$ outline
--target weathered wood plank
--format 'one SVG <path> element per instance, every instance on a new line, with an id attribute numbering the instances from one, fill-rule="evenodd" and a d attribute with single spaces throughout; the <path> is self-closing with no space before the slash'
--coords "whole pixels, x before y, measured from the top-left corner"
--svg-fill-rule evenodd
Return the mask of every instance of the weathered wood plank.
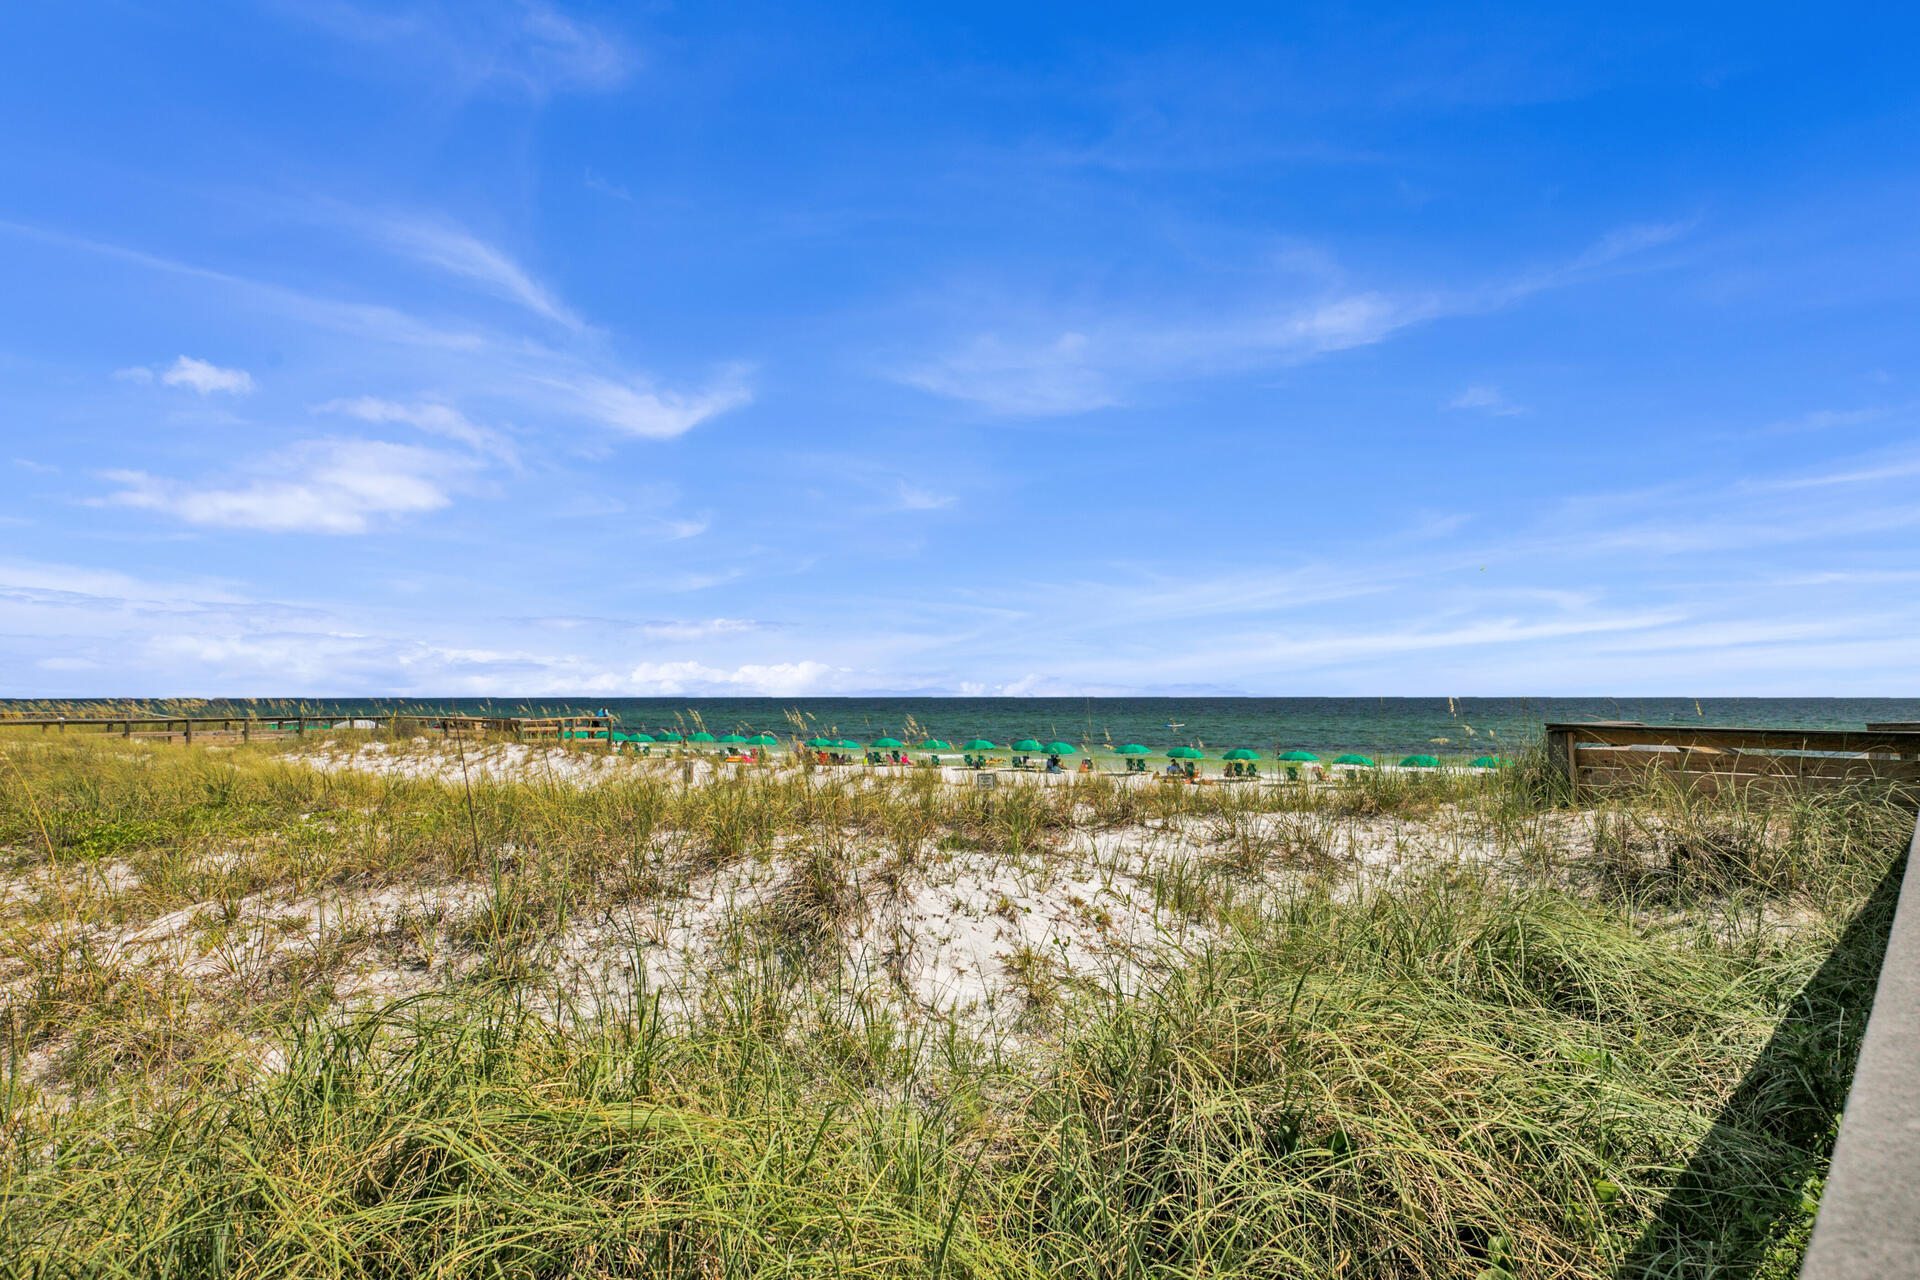
<path id="1" fill-rule="evenodd" d="M 1549 735 L 1563 735 L 1578 743 L 1596 743 L 1625 746 L 1656 745 L 1847 753 L 1870 752 L 1910 755 L 1920 752 L 1920 732 L 1786 730 L 1709 727 L 1695 728 L 1555 723 L 1547 725 Z"/>
<path id="2" fill-rule="evenodd" d="M 1920 762 L 1899 759 L 1891 756 L 1809 756 L 1721 750 L 1638 751 L 1627 748 L 1579 744 L 1574 757 L 1580 770 L 1605 769 L 1638 772 L 1706 772 L 1794 778 L 1920 778 Z"/>
<path id="3" fill-rule="evenodd" d="M 1590 789 L 1646 786 L 1652 780 L 1681 789 L 1717 793 L 1724 790 L 1754 790 L 1764 792 L 1884 785 L 1901 787 L 1920 794 L 1920 776 L 1887 778 L 1876 775 L 1852 777 L 1786 777 L 1757 774 L 1684 770 L 1648 772 L 1636 769 L 1581 768 L 1580 787 Z"/>

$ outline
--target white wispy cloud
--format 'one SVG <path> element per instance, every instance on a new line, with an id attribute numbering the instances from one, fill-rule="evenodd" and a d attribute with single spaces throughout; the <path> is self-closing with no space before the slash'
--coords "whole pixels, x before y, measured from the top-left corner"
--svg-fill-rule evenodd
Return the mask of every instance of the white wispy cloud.
<path id="1" fill-rule="evenodd" d="M 282 0 L 281 9 L 341 39 L 378 49 L 401 65 L 434 64 L 433 83 L 469 93 L 491 86 L 508 87 L 538 99 L 559 91 L 606 91 L 622 85 L 637 62 L 631 48 L 614 33 L 537 0 L 464 0 L 455 4 L 415 3 L 367 8 L 341 0 Z"/>
<path id="2" fill-rule="evenodd" d="M 517 304 L 538 315 L 577 332 L 586 326 L 579 316 L 502 249 L 449 222 L 420 218 L 380 217 L 350 212 L 342 215 L 388 249 L 478 286 L 483 291 Z"/>
<path id="3" fill-rule="evenodd" d="M 160 375 L 161 382 L 168 386 L 189 388 L 204 396 L 215 393 L 248 394 L 254 390 L 254 382 L 250 374 L 244 370 L 223 368 L 209 362 L 182 355 Z"/>
<path id="4" fill-rule="evenodd" d="M 1079 413 L 1128 403 L 1139 386 L 1155 380 L 1194 377 L 1276 363 L 1283 364 L 1382 341 L 1396 331 L 1440 314 L 1441 302 L 1425 294 L 1393 297 L 1375 291 L 1329 296 L 1246 313 L 1227 321 L 1179 326 L 1132 320 L 1091 324 L 1014 339 L 995 333 L 980 334 L 937 356 L 893 371 L 898 381 L 1002 415 L 1049 416 Z"/>
<path id="5" fill-rule="evenodd" d="M 400 423 L 464 444 L 477 451 L 513 466 L 519 461 L 512 441 L 499 431 L 476 424 L 451 405 L 428 401 L 406 404 L 370 396 L 331 400 L 317 407 L 317 411 L 343 414 L 370 423 Z"/>
<path id="6" fill-rule="evenodd" d="M 679 620 L 648 622 L 640 625 L 639 630 L 650 639 L 683 643 L 745 634 L 761 630 L 764 624 L 752 620 L 718 617 L 704 620 Z"/>
<path id="7" fill-rule="evenodd" d="M 119 570 L 13 558 L 0 558 L 0 596 L 17 604 L 61 605 L 106 604 L 117 610 L 159 610 L 237 603 L 244 598 L 229 585 L 210 581 L 146 579 Z"/>
<path id="8" fill-rule="evenodd" d="M 638 665 L 627 675 L 626 684 L 639 696 L 688 696 L 736 694 L 767 696 L 794 696 L 820 692 L 842 674 L 826 664 L 814 660 L 765 664 L 744 664 L 731 668 L 719 668 L 692 660 Z"/>
<path id="9" fill-rule="evenodd" d="M 562 393 L 573 411 L 630 435 L 653 439 L 670 439 L 711 418 L 750 403 L 753 397 L 742 370 L 731 369 L 702 391 L 682 392 L 662 389 L 647 381 L 623 381 L 595 375 L 574 376 L 554 375 L 546 378 L 547 385 Z"/>
<path id="10" fill-rule="evenodd" d="M 1125 395 L 1105 342 L 1097 344 L 1082 332 L 1066 331 L 1050 337 L 1012 341 L 997 334 L 980 334 L 941 355 L 894 371 L 900 382 L 941 396 L 973 404 L 997 414 L 1045 416 L 1078 413 L 1122 404 Z"/>
<path id="11" fill-rule="evenodd" d="M 902 480 L 897 484 L 896 497 L 898 506 L 904 510 L 938 510 L 951 506 L 957 500 L 955 495 L 939 492 Z"/>
<path id="12" fill-rule="evenodd" d="M 1860 425 L 1887 417 L 1890 410 L 1881 406 L 1846 410 L 1823 409 L 1810 411 L 1795 417 L 1769 423 L 1763 430 L 1769 434 L 1788 434 L 1811 431 L 1822 431 L 1840 427 Z"/>
<path id="13" fill-rule="evenodd" d="M 340 535 L 363 534 L 384 519 L 436 511 L 450 504 L 452 486 L 471 471 L 471 463 L 441 451 L 371 440 L 329 439 L 303 442 L 259 464 L 257 475 L 234 484 L 195 485 L 126 470 L 105 473 L 120 488 L 102 500 L 109 504 L 158 512 L 197 526 Z"/>
<path id="14" fill-rule="evenodd" d="M 1048 321 L 1045 308 L 1024 307 L 1040 317 L 992 325 L 927 357 L 900 361 L 885 372 L 897 381 L 1001 415 L 1048 416 L 1079 413 L 1128 403 L 1148 383 L 1300 363 L 1340 351 L 1377 344 L 1410 327 L 1443 318 L 1481 314 L 1512 305 L 1536 293 L 1593 279 L 1640 253 L 1684 234 L 1687 223 L 1629 227 L 1612 233 L 1566 262 L 1465 289 L 1361 289 L 1343 285 L 1341 274 L 1316 256 L 1315 291 L 1309 295 L 1228 307 L 1225 314 L 1198 318 L 1202 308 L 1186 298 L 1149 309 L 1133 303 L 1102 307 L 1064 323 Z"/>
<path id="15" fill-rule="evenodd" d="M 672 438 L 715 416 L 751 403 L 753 396 L 747 365 L 726 363 L 704 388 L 688 391 L 664 386 L 653 377 L 616 366 L 588 342 L 577 352 L 480 328 L 450 328 L 385 305 L 342 302 L 88 238 L 1 220 L 0 231 L 125 262 L 147 269 L 230 289 L 263 310 L 369 342 L 407 348 L 433 356 L 436 382 L 484 388 L 490 395 L 512 401 L 530 414 L 546 416 L 557 411 L 627 435 L 656 439 Z M 153 378 L 151 371 L 122 370 L 117 376 Z"/>
<path id="16" fill-rule="evenodd" d="M 159 370 L 146 366 L 135 366 L 114 370 L 113 379 L 140 385 L 150 385 L 157 380 L 165 386 L 187 388 L 206 396 L 216 393 L 244 395 L 256 390 L 251 374 L 244 370 L 223 368 L 203 360 L 182 355 L 170 366 Z"/>
<path id="17" fill-rule="evenodd" d="M 703 516 L 664 520 L 664 527 L 668 537 L 674 540 L 683 540 L 699 536 L 711 528 L 712 521 L 710 516 Z"/>
<path id="18" fill-rule="evenodd" d="M 1494 416 L 1511 416 L 1529 412 L 1528 407 L 1509 401 L 1498 388 L 1483 384 L 1475 384 L 1468 387 L 1448 401 L 1447 407 L 1456 410 L 1475 410 Z"/>
<path id="19" fill-rule="evenodd" d="M 1859 460 L 1841 470 L 1827 470 L 1755 483 L 1753 489 L 1779 491 L 1829 488 L 1837 486 L 1869 485 L 1885 481 L 1920 475 L 1920 452 L 1905 451 Z"/>

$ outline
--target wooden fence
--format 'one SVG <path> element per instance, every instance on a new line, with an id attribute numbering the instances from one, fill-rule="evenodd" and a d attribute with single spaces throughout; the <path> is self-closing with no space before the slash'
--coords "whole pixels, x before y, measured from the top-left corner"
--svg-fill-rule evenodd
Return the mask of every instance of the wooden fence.
<path id="1" fill-rule="evenodd" d="M 520 740 L 559 739 L 562 730 L 604 735 L 612 728 L 611 718 L 596 716 L 547 717 L 440 717 L 400 712 L 374 715 L 251 717 L 117 716 L 64 718 L 60 717 L 0 718 L 0 728 L 35 728 L 45 733 L 86 732 L 190 744 L 198 739 L 248 741 L 343 727 L 356 727 L 393 732 L 403 723 L 446 734 L 506 733 Z"/>
<path id="2" fill-rule="evenodd" d="M 1578 789 L 1661 780 L 1680 787 L 1716 790 L 1727 788 L 1827 787 L 1876 780 L 1920 784 L 1920 728 L 1875 726 L 1863 731 L 1836 731 L 1660 726 L 1623 722 L 1551 723 L 1544 727 L 1551 757 Z"/>

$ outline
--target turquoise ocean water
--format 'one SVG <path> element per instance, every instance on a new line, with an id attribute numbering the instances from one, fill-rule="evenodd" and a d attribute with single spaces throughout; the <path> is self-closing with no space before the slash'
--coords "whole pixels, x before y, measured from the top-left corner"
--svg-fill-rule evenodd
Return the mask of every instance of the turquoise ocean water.
<path id="1" fill-rule="evenodd" d="M 1821 729 L 1862 728 L 1867 721 L 1920 721 L 1920 699 L 1692 698 L 969 698 L 865 697 L 859 698 L 439 699 L 345 699 L 214 701 L 193 714 L 221 714 L 227 706 L 257 715 L 374 713 L 563 714 L 610 710 L 626 728 L 703 727 L 714 733 L 771 731 L 786 739 L 796 729 L 866 741 L 889 735 L 915 744 L 930 736 L 957 743 L 980 736 L 1002 744 L 1026 737 L 1063 740 L 1097 749 L 1134 741 L 1159 751 L 1174 745 L 1202 746 L 1211 754 L 1240 745 L 1258 750 L 1364 751 L 1370 754 L 1510 751 L 1525 745 L 1547 720 L 1635 720 L 1653 724 L 1692 724 Z M 0 703 L 0 712 L 31 710 L 32 703 Z"/>

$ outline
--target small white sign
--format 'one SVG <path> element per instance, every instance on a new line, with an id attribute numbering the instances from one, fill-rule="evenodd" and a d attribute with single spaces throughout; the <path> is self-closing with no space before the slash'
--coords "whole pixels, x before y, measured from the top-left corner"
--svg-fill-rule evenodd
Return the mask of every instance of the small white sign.
<path id="1" fill-rule="evenodd" d="M 982 771 L 974 774 L 974 785 L 980 789 L 994 789 L 997 785 L 997 776 L 991 772 Z"/>

